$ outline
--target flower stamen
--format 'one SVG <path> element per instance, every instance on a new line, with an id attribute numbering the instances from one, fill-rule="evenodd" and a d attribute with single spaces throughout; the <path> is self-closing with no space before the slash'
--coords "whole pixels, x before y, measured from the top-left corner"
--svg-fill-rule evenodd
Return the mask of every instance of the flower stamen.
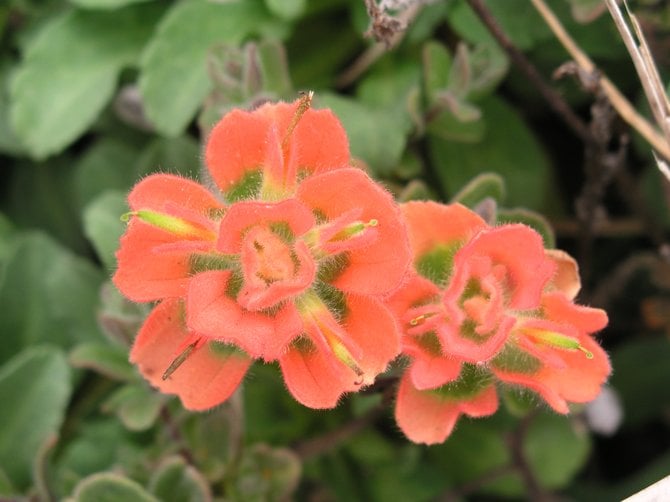
<path id="1" fill-rule="evenodd" d="M 301 93 L 300 101 L 297 108 L 295 113 L 288 127 L 285 135 L 282 141 L 282 148 L 285 148 L 295 128 L 304 114 L 311 106 L 312 100 L 314 95 L 314 91 L 309 91 Z"/>
<path id="2" fill-rule="evenodd" d="M 578 340 L 572 337 L 555 332 L 537 328 L 527 327 L 522 329 L 522 332 L 526 335 L 531 337 L 539 342 L 552 347 L 569 350 L 578 350 L 584 353 L 587 359 L 593 359 L 593 353 L 581 345 Z"/>
<path id="3" fill-rule="evenodd" d="M 133 215 L 144 222 L 178 236 L 182 237 L 208 240 L 212 240 L 216 237 L 211 231 L 184 219 L 167 214 L 149 210 L 138 210 L 126 213 L 121 216 L 121 221 L 128 222 Z"/>

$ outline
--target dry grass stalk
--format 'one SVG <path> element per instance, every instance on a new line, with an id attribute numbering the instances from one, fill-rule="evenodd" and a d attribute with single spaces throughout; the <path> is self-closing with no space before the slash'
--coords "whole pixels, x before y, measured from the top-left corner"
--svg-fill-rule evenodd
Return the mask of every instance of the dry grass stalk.
<path id="1" fill-rule="evenodd" d="M 615 0 L 604 0 L 631 57 L 643 87 L 647 99 L 655 119 L 665 136 L 666 144 L 670 144 L 670 103 L 652 55 L 637 18 L 631 13 L 625 0 L 624 4 L 627 16 L 635 34 L 631 30 L 624 16 L 620 7 Z M 658 167 L 667 179 L 670 180 L 670 169 L 664 160 L 655 155 Z"/>
<path id="2" fill-rule="evenodd" d="M 599 85 L 621 117 L 644 137 L 661 156 L 670 161 L 670 143 L 664 135 L 660 133 L 654 126 L 635 110 L 631 104 L 612 82 L 602 74 L 599 81 Z M 556 16 L 543 0 L 530 0 L 557 38 L 578 65 L 587 73 L 592 73 L 596 71 L 596 66 L 569 35 Z M 605 0 L 609 3 L 616 5 L 613 0 Z"/>

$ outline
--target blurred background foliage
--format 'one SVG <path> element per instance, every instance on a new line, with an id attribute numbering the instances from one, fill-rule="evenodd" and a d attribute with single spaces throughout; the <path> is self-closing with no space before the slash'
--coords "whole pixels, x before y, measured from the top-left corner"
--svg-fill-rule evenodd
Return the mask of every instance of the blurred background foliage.
<path id="1" fill-rule="evenodd" d="M 373 20 L 385 41 L 364 37 L 372 22 L 364 0 L 2 0 L 0 10 L 0 497 L 6 499 L 99 501 L 204 500 L 412 500 L 514 500 L 558 494 L 568 500 L 613 500 L 627 496 L 670 472 L 670 250 L 666 243 L 670 189 L 654 163 L 649 146 L 606 110 L 608 105 L 571 75 L 552 82 L 551 73 L 570 58 L 527 0 L 479 1 L 522 54 L 585 125 L 606 130 L 605 141 L 594 151 L 552 111 L 536 86 L 499 45 L 466 0 L 381 2 L 392 8 Z M 354 157 L 401 199 L 459 200 L 495 221 L 525 221 L 541 231 L 549 247 L 556 242 L 579 258 L 585 283 L 581 302 L 608 309 L 611 323 L 600 338 L 612 357 L 614 374 L 604 399 L 562 418 L 508 396 L 505 408 L 489 420 L 463 420 L 446 444 L 429 448 L 408 443 L 394 425 L 390 407 L 377 388 L 345 399 L 335 411 L 303 409 L 289 397 L 275 367 L 255 365 L 242 391 L 224 406 L 204 414 L 186 414 L 176 399 L 154 393 L 127 361 L 128 348 L 149 307 L 127 303 L 108 282 L 125 210 L 125 194 L 138 179 L 156 171 L 201 176 L 201 143 L 216 120 L 232 107 L 251 107 L 267 99 L 291 99 L 307 88 L 316 91 L 315 106 L 332 108 L 345 124 Z M 627 96 L 644 108 L 640 85 L 623 44 L 600 0 L 550 0 L 548 4 L 582 48 Z M 659 0 L 633 2 L 664 76 L 670 64 L 670 7 Z"/>

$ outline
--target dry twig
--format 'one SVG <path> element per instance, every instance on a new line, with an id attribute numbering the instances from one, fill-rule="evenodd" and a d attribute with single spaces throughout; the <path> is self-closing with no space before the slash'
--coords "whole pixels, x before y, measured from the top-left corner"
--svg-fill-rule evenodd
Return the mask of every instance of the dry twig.
<path id="1" fill-rule="evenodd" d="M 658 153 L 670 161 L 670 145 L 666 139 L 653 125 L 637 112 L 633 106 L 610 80 L 603 74 L 599 80 L 600 86 L 612 105 L 623 119 L 646 139 Z M 547 6 L 544 0 L 530 0 L 534 6 L 563 46 L 579 66 L 587 73 L 596 73 L 596 66 L 574 41 L 567 32 L 551 9 Z"/>

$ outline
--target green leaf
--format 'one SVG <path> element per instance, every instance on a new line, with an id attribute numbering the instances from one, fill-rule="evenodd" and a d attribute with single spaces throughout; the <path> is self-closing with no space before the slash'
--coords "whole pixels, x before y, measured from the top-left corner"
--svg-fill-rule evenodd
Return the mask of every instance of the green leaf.
<path id="1" fill-rule="evenodd" d="M 45 162 L 35 163 L 24 160 L 18 161 L 11 177 L 2 180 L 7 188 L 4 206 L 9 217 L 19 228 L 38 228 L 46 231 L 60 242 L 77 251 L 84 253 L 89 250 L 85 238 L 81 232 L 77 194 L 73 182 L 74 166 L 71 158 L 66 155 L 52 158 Z"/>
<path id="2" fill-rule="evenodd" d="M 440 43 L 432 41 L 428 41 L 423 47 L 422 52 L 423 72 L 424 86 L 428 102 L 432 104 L 438 91 L 446 88 L 449 82 L 449 76 L 451 71 L 452 61 L 452 56 L 446 47 Z"/>
<path id="3" fill-rule="evenodd" d="M 458 202 L 470 208 L 474 208 L 476 206 L 486 198 L 492 198 L 499 204 L 504 201 L 505 195 L 505 184 L 503 179 L 500 175 L 493 173 L 482 173 L 471 180 L 457 193 L 452 197 L 451 202 Z"/>
<path id="4" fill-rule="evenodd" d="M 143 54 L 139 86 L 143 96 L 147 115 L 161 133 L 174 137 L 183 131 L 198 109 L 211 87 L 206 68 L 207 50 L 219 44 L 238 44 L 250 35 L 270 32 L 278 27 L 269 25 L 269 18 L 261 0 L 214 2 L 202 0 L 192 0 L 174 5 L 158 25 L 157 31 Z"/>
<path id="5" fill-rule="evenodd" d="M 151 0 L 69 0 L 69 2 L 83 8 L 94 9 L 117 9 L 121 7 L 135 3 L 150 1 Z"/>
<path id="6" fill-rule="evenodd" d="M 289 499 L 291 494 L 297 486 L 301 471 L 300 459 L 291 450 L 282 448 L 272 448 L 263 444 L 256 444 L 244 450 L 235 481 L 233 499 L 241 501 L 279 501 Z"/>
<path id="7" fill-rule="evenodd" d="M 440 466 L 445 475 L 450 481 L 452 486 L 459 486 L 474 482 L 481 477 L 485 478 L 487 474 L 500 469 L 511 461 L 509 447 L 504 437 L 510 430 L 509 424 L 503 423 L 506 417 L 499 415 L 482 420 L 461 419 L 455 430 L 446 442 L 440 448 L 434 449 L 430 452 L 431 456 Z M 509 474 L 499 476 L 481 486 L 480 491 L 506 497 L 518 497 L 523 494 L 523 487 L 520 477 L 511 471 Z"/>
<path id="8" fill-rule="evenodd" d="M 642 425 L 661 416 L 670 403 L 670 388 L 667 384 L 670 379 L 670 344 L 666 338 L 645 338 L 639 337 L 619 347 L 612 354 L 612 365 L 616 369 L 611 378 L 610 384 L 619 394 L 623 403 L 624 411 L 624 421 L 623 426 L 628 428 Z"/>
<path id="9" fill-rule="evenodd" d="M 129 467 L 134 463 L 133 455 L 140 451 L 142 455 L 146 455 L 146 445 L 135 445 L 130 440 L 130 434 L 122 425 L 116 417 L 111 417 L 103 419 L 89 417 L 77 427 L 76 435 L 68 441 L 62 445 L 62 450 L 58 456 L 54 470 L 58 481 L 60 493 L 71 493 L 82 477 L 98 472 L 110 469 L 119 464 Z"/>
<path id="10" fill-rule="evenodd" d="M 526 457 L 535 475 L 542 486 L 549 489 L 558 489 L 567 485 L 577 473 L 584 464 L 588 457 L 591 445 L 587 429 L 575 427 L 566 416 L 549 413 L 542 413 L 535 418 L 528 429 L 523 448 Z"/>
<path id="11" fill-rule="evenodd" d="M 0 318 L 0 332 L 3 342 L 0 346 L 0 362 L 6 360 L 25 346 L 46 342 L 68 348 L 78 342 L 102 339 L 95 317 L 102 274 L 88 262 L 76 256 L 42 233 L 36 232 L 24 235 L 17 239 L 12 253 L 7 259 L 5 273 L 0 284 L 0 304 L 3 312 Z"/>
<path id="12" fill-rule="evenodd" d="M 78 345 L 69 353 L 68 358 L 71 365 L 77 368 L 86 368 L 97 372 L 115 380 L 129 381 L 133 381 L 137 379 L 137 374 L 128 360 L 128 353 L 127 349 L 121 347 L 100 342 L 87 342 Z"/>
<path id="13" fill-rule="evenodd" d="M 131 302 L 123 296 L 110 280 L 104 283 L 100 289 L 101 304 L 97 314 L 97 318 L 100 328 L 110 341 L 123 347 L 127 351 L 140 328 L 152 305 Z"/>
<path id="14" fill-rule="evenodd" d="M 536 212 L 522 208 L 515 208 L 513 209 L 499 209 L 497 213 L 497 219 L 498 223 L 521 223 L 530 226 L 542 236 L 545 248 L 552 249 L 556 247 L 556 240 L 554 231 L 548 220 L 542 215 Z"/>
<path id="15" fill-rule="evenodd" d="M 111 190 L 117 190 L 128 191 L 136 177 L 134 166 L 140 151 L 125 142 L 105 137 L 88 149 L 80 158 L 75 167 L 75 181 L 80 207 L 84 207 L 104 191 Z"/>
<path id="16" fill-rule="evenodd" d="M 364 483 L 363 487 L 365 500 L 402 500 L 423 501 L 438 500 L 448 481 L 443 470 L 420 453 L 422 448 L 409 442 L 393 442 L 371 427 L 357 434 L 356 438 L 346 443 L 346 454 L 357 460 L 357 465 L 353 466 L 353 472 L 360 471 L 359 481 Z M 326 480 L 329 473 L 323 473 Z M 373 496 L 368 495 L 369 489 Z"/>
<path id="17" fill-rule="evenodd" d="M 110 396 L 103 404 L 103 410 L 117 415 L 126 428 L 132 431 L 141 431 L 146 430 L 153 426 L 166 399 L 160 394 L 152 391 L 146 386 L 141 384 L 139 385 L 126 385 L 122 387 Z"/>
<path id="18" fill-rule="evenodd" d="M 320 106 L 331 108 L 341 121 L 348 134 L 352 155 L 360 158 L 366 162 L 374 173 L 381 176 L 387 175 L 397 167 L 405 147 L 408 130 L 407 125 L 397 120 L 394 112 L 384 108 L 371 108 L 352 99 L 332 94 L 322 93 L 318 95 L 318 102 Z"/>
<path id="19" fill-rule="evenodd" d="M 109 272 L 113 271 L 117 265 L 114 254 L 119 245 L 119 240 L 126 228 L 120 218 L 127 210 L 125 192 L 109 191 L 101 194 L 84 208 L 83 217 L 84 233 L 93 245 L 99 257 Z"/>
<path id="20" fill-rule="evenodd" d="M 160 502 L 156 498 L 134 481 L 121 475 L 110 473 L 99 473 L 88 477 L 78 484 L 73 495 L 74 501 L 79 502 Z"/>
<path id="21" fill-rule="evenodd" d="M 0 401 L 3 410 L 0 414 L 0 463 L 17 488 L 26 488 L 30 483 L 33 460 L 46 439 L 57 432 L 62 422 L 71 391 L 70 370 L 62 353 L 54 348 L 46 347 L 31 347 L 19 353 L 0 368 Z"/>
<path id="22" fill-rule="evenodd" d="M 12 484 L 10 479 L 2 468 L 0 468 L 0 496 L 9 498 L 13 495 L 18 495 Z"/>
<path id="23" fill-rule="evenodd" d="M 11 118 L 14 129 L 34 157 L 40 159 L 60 151 L 77 138 L 91 125 L 113 94 L 120 69 L 134 63 L 151 32 L 154 20 L 160 12 L 156 4 L 147 4 L 104 13 L 92 11 L 69 11 L 47 23 L 31 41 L 25 53 L 23 62 L 13 80 L 11 90 Z"/>
<path id="24" fill-rule="evenodd" d="M 287 97 L 293 92 L 293 88 L 288 67 L 286 51 L 283 45 L 276 41 L 266 40 L 261 40 L 256 47 L 258 64 L 262 78 L 262 88 L 264 92 L 268 92 L 280 97 Z"/>
<path id="25" fill-rule="evenodd" d="M 207 502 L 213 500 L 208 482 L 193 466 L 187 465 L 183 458 L 179 457 L 170 457 L 163 462 L 158 468 L 152 477 L 149 483 L 149 490 L 157 497 L 161 500 L 169 500 L 173 502 Z"/>
<path id="26" fill-rule="evenodd" d="M 513 206 L 524 206 L 543 212 L 550 213 L 560 206 L 552 179 L 552 173 L 547 156 L 531 131 L 513 109 L 499 98 L 489 97 L 479 103 L 484 117 L 486 129 L 481 141 L 470 143 L 443 140 L 432 135 L 429 139 L 431 156 L 444 189 L 448 193 L 454 193 L 480 173 L 493 171 L 502 176 L 507 188 L 507 203 Z"/>
<path id="27" fill-rule="evenodd" d="M 265 3 L 268 9 L 274 14 L 281 18 L 289 20 L 299 18 L 304 12 L 307 4 L 306 0 L 265 0 Z"/>
<path id="28" fill-rule="evenodd" d="M 17 156 L 23 153 L 24 149 L 10 124 L 10 110 L 9 87 L 11 80 L 11 76 L 14 69 L 11 65 L 9 61 L 0 61 L 0 152 Z M 2 11 L 2 7 L 0 7 L 0 14 Z"/>
<path id="29" fill-rule="evenodd" d="M 0 284 L 2 279 L 2 271 L 4 266 L 4 262 L 12 251 L 12 243 L 11 241 L 16 231 L 8 218 L 4 214 L 0 212 Z"/>
<path id="30" fill-rule="evenodd" d="M 500 26 L 505 33 L 520 50 L 530 50 L 537 42 L 552 38 L 552 33 L 534 8 L 528 8 L 527 0 L 506 0 L 502 2 L 495 0 L 486 0 L 485 3 L 492 16 Z M 466 2 L 457 2 L 448 15 L 450 25 L 462 38 L 471 42 L 484 42 L 492 40 L 492 36 Z"/>
<path id="31" fill-rule="evenodd" d="M 197 180 L 200 169 L 200 157 L 201 153 L 199 144 L 189 136 L 185 135 L 173 138 L 156 138 L 147 145 L 137 160 L 135 168 L 138 176 L 142 177 L 155 172 L 170 173 L 184 176 Z"/>

